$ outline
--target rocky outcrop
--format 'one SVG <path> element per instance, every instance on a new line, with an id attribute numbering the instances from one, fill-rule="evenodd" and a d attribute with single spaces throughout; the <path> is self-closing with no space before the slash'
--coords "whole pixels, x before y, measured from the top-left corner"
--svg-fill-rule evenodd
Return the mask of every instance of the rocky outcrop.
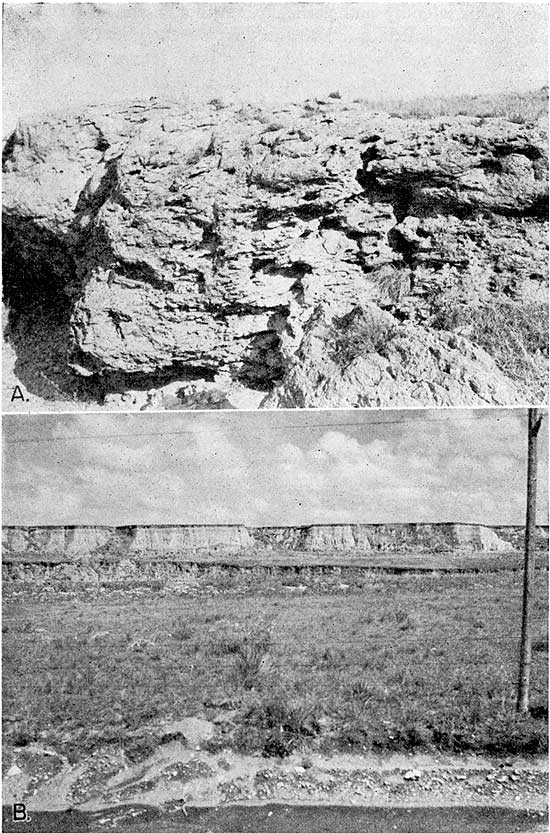
<path id="1" fill-rule="evenodd" d="M 323 314 L 310 321 L 298 350 L 293 357 L 289 357 L 288 368 L 283 379 L 264 400 L 263 407 L 329 408 L 336 402 L 342 407 L 452 406 L 458 402 L 465 406 L 495 403 L 515 405 L 518 393 L 516 385 L 501 372 L 487 353 L 464 337 L 452 333 L 436 334 L 410 322 L 397 326 L 392 315 L 370 304 L 343 317 L 330 320 Z"/>
<path id="2" fill-rule="evenodd" d="M 151 526 L 145 525 L 118 527 L 77 526 L 19 527 L 3 527 L 3 551 L 15 555 L 65 555 L 69 557 L 87 556 L 94 554 L 124 555 L 138 552 L 149 553 L 175 552 L 182 550 L 222 548 L 234 550 L 248 549 L 254 544 L 247 528 L 241 525 L 197 525 Z"/>
<path id="3" fill-rule="evenodd" d="M 507 552 L 522 544 L 519 528 L 494 528 L 477 524 L 421 524 L 341 524 L 270 527 L 248 527 L 241 525 L 192 525 L 108 527 L 86 526 L 68 526 L 36 527 L 4 526 L 3 531 L 3 551 L 5 559 L 30 560 L 66 559 L 78 561 L 89 557 L 114 558 L 116 562 L 140 553 L 148 557 L 192 556 L 201 551 L 240 552 L 248 555 L 270 550 L 294 552 L 403 552 L 474 551 Z"/>
<path id="4" fill-rule="evenodd" d="M 464 548 L 479 551 L 509 551 L 513 549 L 512 543 L 500 538 L 491 527 L 475 524 L 421 524 L 343 524 L 315 525 L 300 527 L 268 527 L 251 529 L 251 535 L 266 548 L 279 548 L 301 551 L 344 551 L 348 550 L 398 552 L 452 550 Z"/>
<path id="5" fill-rule="evenodd" d="M 92 526 L 49 526 L 45 527 L 3 527 L 3 544 L 4 550 L 14 555 L 33 554 L 53 555 L 83 556 L 102 549 L 115 535 L 121 539 L 125 537 L 123 528 Z"/>
<path id="6" fill-rule="evenodd" d="M 515 550 L 523 550 L 525 530 L 524 527 L 512 526 L 501 526 L 493 528 L 499 538 L 511 544 Z M 549 545 L 549 529 L 548 525 L 538 525 L 536 528 L 536 534 L 535 541 L 537 549 L 548 551 Z"/>
<path id="7" fill-rule="evenodd" d="M 93 107 L 80 116 L 17 127 L 4 148 L 4 286 L 9 309 L 7 335 L 15 356 L 15 372 L 29 391 L 49 400 L 74 399 L 126 407 L 259 407 L 382 404 L 512 404 L 525 398 L 545 399 L 547 349 L 545 327 L 547 159 L 545 126 L 510 123 L 503 119 L 441 118 L 419 122 L 366 112 L 363 105 L 331 100 L 267 111 L 211 105 L 192 109 L 155 100 L 115 110 Z M 369 326 L 348 332 L 348 323 L 368 320 Z"/>

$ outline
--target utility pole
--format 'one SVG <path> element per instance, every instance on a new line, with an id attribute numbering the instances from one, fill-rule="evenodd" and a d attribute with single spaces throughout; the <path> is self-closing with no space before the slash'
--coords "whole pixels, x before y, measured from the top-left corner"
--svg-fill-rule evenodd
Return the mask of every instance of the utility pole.
<path id="1" fill-rule="evenodd" d="M 528 412 L 528 450 L 527 473 L 527 498 L 524 558 L 522 623 L 517 700 L 516 708 L 518 712 L 525 713 L 529 711 L 529 693 L 531 662 L 531 598 L 533 590 L 535 552 L 536 544 L 536 501 L 537 479 L 537 438 L 543 416 L 534 408 L 530 408 Z"/>

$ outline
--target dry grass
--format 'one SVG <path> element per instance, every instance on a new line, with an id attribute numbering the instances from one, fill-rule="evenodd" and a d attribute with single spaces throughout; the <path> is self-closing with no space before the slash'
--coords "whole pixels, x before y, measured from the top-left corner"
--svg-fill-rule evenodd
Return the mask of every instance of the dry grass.
<path id="1" fill-rule="evenodd" d="M 221 743 L 281 755 L 299 746 L 363 750 L 431 748 L 509 753 L 540 752 L 546 748 L 546 724 L 543 713 L 547 701 L 546 570 L 537 573 L 532 704 L 539 709 L 538 716 L 518 717 L 514 710 L 520 604 L 520 576 L 514 572 L 468 575 L 367 575 L 362 588 L 328 595 L 309 589 L 297 595 L 282 587 L 201 597 L 162 596 L 149 590 L 136 599 L 125 593 L 66 595 L 52 593 L 37 602 L 25 596 L 4 604 L 4 698 L 5 742 L 24 742 L 38 737 L 60 748 L 72 747 L 74 756 L 107 743 L 125 746 L 134 756 L 160 742 L 162 721 L 197 714 L 214 715 L 208 704 L 226 702 L 239 711 L 236 730 Z"/>
<path id="2" fill-rule="evenodd" d="M 463 95 L 447 97 L 426 97 L 410 100 L 363 100 L 370 109 L 384 111 L 399 117 L 425 119 L 437 117 L 447 117 L 464 116 L 484 118 L 493 117 L 502 117 L 517 123 L 531 123 L 548 116 L 548 88 L 544 87 L 535 91 L 523 93 L 506 93 L 494 95 Z"/>
<path id="3" fill-rule="evenodd" d="M 408 270 L 400 268 L 396 268 L 389 264 L 385 264 L 375 272 L 369 274 L 369 278 L 377 285 L 380 296 L 380 302 L 384 303 L 384 301 L 393 305 L 399 305 L 410 295 L 412 286 L 411 278 L 411 274 Z"/>
<path id="4" fill-rule="evenodd" d="M 485 349 L 495 360 L 497 366 L 529 396 L 544 402 L 547 390 L 549 346 L 548 341 L 549 317 L 547 305 L 539 302 L 524 302 L 493 299 L 490 304 L 469 305 L 453 302 L 452 296 L 448 299 L 443 295 L 432 317 L 431 324 L 438 329 L 463 331 L 473 343 Z"/>
<path id="5" fill-rule="evenodd" d="M 472 340 L 493 356 L 498 366 L 506 375 L 542 401 L 547 391 L 549 318 L 547 305 L 539 303 L 519 303 L 499 301 L 478 309 L 472 321 Z"/>
<path id="6" fill-rule="evenodd" d="M 363 309 L 358 307 L 339 319 L 334 319 L 333 328 L 329 338 L 330 350 L 329 356 L 345 369 L 357 358 L 374 353 L 385 355 L 387 347 L 397 331 L 397 326 L 380 316 L 378 310 Z"/>

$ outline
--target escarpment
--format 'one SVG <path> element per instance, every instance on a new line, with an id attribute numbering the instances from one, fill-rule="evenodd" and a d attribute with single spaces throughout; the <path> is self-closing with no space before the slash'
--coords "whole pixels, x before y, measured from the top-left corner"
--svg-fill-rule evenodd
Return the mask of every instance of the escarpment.
<path id="1" fill-rule="evenodd" d="M 238 524 L 214 525 L 142 525 L 118 527 L 89 526 L 4 526 L 3 531 L 3 555 L 5 560 L 80 560 L 90 558 L 122 558 L 142 555 L 149 557 L 192 559 L 194 554 L 207 551 L 252 554 L 273 551 L 294 553 L 321 552 L 327 553 L 380 552 L 396 553 L 469 551 L 508 552 L 522 548 L 523 527 L 494 527 L 477 524 L 442 523 L 374 524 L 349 524 L 319 524 L 300 526 L 273 526 L 257 527 Z M 548 527 L 538 527 L 537 534 L 540 546 L 548 546 Z"/>
<path id="2" fill-rule="evenodd" d="M 69 400 L 135 408 L 371 406 L 511 404 L 545 400 L 547 361 L 545 287 L 547 283 L 547 135 L 543 124 L 516 124 L 500 118 L 404 119 L 367 111 L 364 105 L 331 100 L 265 111 L 252 107 L 185 107 L 156 100 L 112 110 L 96 106 L 77 116 L 18 127 L 3 148 L 4 287 L 8 312 L 7 339 L 15 361 L 14 373 L 30 393 L 50 402 Z"/>

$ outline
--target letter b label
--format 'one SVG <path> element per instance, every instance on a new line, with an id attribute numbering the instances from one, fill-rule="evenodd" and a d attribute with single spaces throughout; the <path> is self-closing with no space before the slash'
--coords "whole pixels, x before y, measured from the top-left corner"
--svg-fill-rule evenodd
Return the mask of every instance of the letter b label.
<path id="1" fill-rule="evenodd" d="M 26 809 L 26 805 L 23 803 L 13 803 L 13 821 L 23 821 L 27 822 L 31 820 L 27 813 Z"/>

